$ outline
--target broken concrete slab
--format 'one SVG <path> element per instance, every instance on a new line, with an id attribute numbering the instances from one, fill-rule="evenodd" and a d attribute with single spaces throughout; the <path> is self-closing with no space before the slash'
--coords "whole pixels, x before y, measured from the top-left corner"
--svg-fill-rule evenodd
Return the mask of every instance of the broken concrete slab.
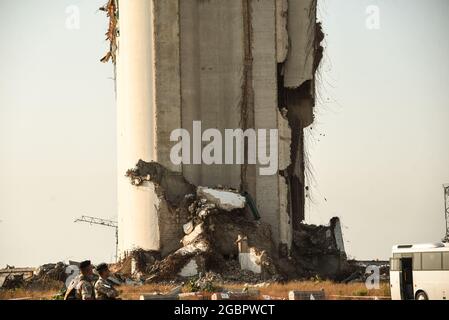
<path id="1" fill-rule="evenodd" d="M 297 291 L 291 290 L 293 291 L 289 291 L 288 298 L 289 296 L 289 300 L 326 300 L 325 292 L 324 290 L 318 291 Z"/>
<path id="2" fill-rule="evenodd" d="M 337 226 L 335 218 L 329 225 L 325 226 L 308 225 L 303 223 L 298 226 L 298 229 L 294 231 L 293 240 L 292 256 L 302 271 L 304 275 L 319 275 L 324 278 L 343 279 L 353 272 L 350 270 L 345 252 L 341 250 L 341 243 L 343 240 L 341 233 Z M 336 229 L 337 233 L 333 233 Z"/>
<path id="3" fill-rule="evenodd" d="M 339 252 L 345 253 L 345 249 L 340 219 L 337 217 L 331 218 L 330 225 L 336 244 L 337 248 L 341 251 Z"/>
<path id="4" fill-rule="evenodd" d="M 183 225 L 183 230 L 186 235 L 190 234 L 194 229 L 193 221 L 189 221 L 189 222 Z"/>
<path id="5" fill-rule="evenodd" d="M 209 250 L 210 246 L 205 240 L 198 240 L 179 249 L 162 260 L 155 263 L 148 272 L 149 276 L 145 281 L 147 283 L 176 278 L 178 276 L 187 276 L 191 273 L 194 275 L 205 268 L 205 256 Z M 192 262 L 193 259 L 196 262 Z"/>
<path id="6" fill-rule="evenodd" d="M 238 246 L 239 254 L 239 261 L 241 269 L 250 271 L 259 275 L 262 271 L 261 264 L 261 255 L 263 255 L 263 252 L 259 253 L 255 249 L 248 246 L 248 237 L 239 235 L 236 242 Z"/>
<path id="7" fill-rule="evenodd" d="M 226 211 L 231 211 L 237 209 L 241 209 L 245 208 L 246 202 L 246 198 L 236 192 L 215 189 L 203 187 L 197 187 L 197 196 L 207 199 L 210 202 L 214 204 L 219 208 Z"/>
<path id="8" fill-rule="evenodd" d="M 263 295 L 261 296 L 262 300 L 287 300 L 287 299 L 280 297 L 273 296 L 269 295 Z"/>
<path id="9" fill-rule="evenodd" d="M 262 272 L 261 263 L 261 256 L 260 252 L 259 255 L 254 248 L 250 248 L 250 251 L 247 253 L 239 253 L 239 259 L 240 265 L 242 270 L 248 270 L 254 273 L 258 274 Z"/>
<path id="10" fill-rule="evenodd" d="M 151 182 L 161 187 L 167 201 L 174 206 L 179 206 L 187 195 L 195 192 L 195 187 L 187 181 L 181 173 L 170 170 L 164 166 L 156 162 L 146 162 L 142 160 L 139 160 L 134 169 L 130 169 L 126 172 L 126 176 L 130 178 L 132 184 L 138 186 L 145 182 Z"/>
<path id="11" fill-rule="evenodd" d="M 195 259 L 191 259 L 181 270 L 178 274 L 179 276 L 184 277 L 190 277 L 194 276 L 198 274 L 198 266 Z"/>
<path id="12" fill-rule="evenodd" d="M 196 225 L 191 233 L 190 233 L 183 237 L 182 242 L 183 246 L 186 246 L 194 242 L 204 231 L 204 223 L 199 223 L 201 224 Z"/>
<path id="13" fill-rule="evenodd" d="M 212 300 L 257 300 L 260 294 L 256 295 L 246 292 L 223 292 L 221 293 L 216 293 L 212 294 L 211 299 Z"/>
<path id="14" fill-rule="evenodd" d="M 289 0 L 288 5 L 288 31 L 290 47 L 285 65 L 284 84 L 285 88 L 299 88 L 306 80 L 312 80 L 314 76 L 314 57 L 315 53 L 314 49 L 316 20 L 316 0 Z"/>
<path id="15" fill-rule="evenodd" d="M 163 294 L 157 293 L 150 293 L 148 294 L 144 294 L 140 296 L 140 300 L 178 300 L 178 294 L 174 295 Z"/>

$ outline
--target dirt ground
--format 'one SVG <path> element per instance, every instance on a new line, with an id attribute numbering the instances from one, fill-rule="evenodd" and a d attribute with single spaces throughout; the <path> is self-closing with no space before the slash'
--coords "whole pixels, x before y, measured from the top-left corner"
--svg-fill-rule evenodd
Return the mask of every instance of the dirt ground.
<path id="1" fill-rule="evenodd" d="M 268 295 L 273 297 L 287 299 L 289 290 L 310 291 L 318 291 L 324 289 L 327 299 L 354 299 L 368 297 L 390 297 L 390 292 L 388 283 L 382 283 L 379 289 L 367 290 L 364 283 L 355 283 L 347 284 L 335 283 L 328 281 L 300 281 L 296 282 L 289 282 L 284 284 L 278 283 L 268 283 L 257 287 L 261 295 Z M 167 293 L 177 285 L 171 285 L 149 284 L 140 286 L 122 286 L 118 288 L 122 291 L 121 298 L 125 300 L 138 300 L 141 294 L 157 292 L 162 293 Z M 13 299 L 27 299 L 38 300 L 42 299 L 46 300 L 50 299 L 58 293 L 57 289 L 43 291 L 33 290 L 15 289 L 17 290 L 0 291 L 0 300 Z M 245 286 L 245 284 L 216 284 L 216 286 L 234 291 L 241 291 Z M 184 286 L 183 291 L 187 291 Z"/>

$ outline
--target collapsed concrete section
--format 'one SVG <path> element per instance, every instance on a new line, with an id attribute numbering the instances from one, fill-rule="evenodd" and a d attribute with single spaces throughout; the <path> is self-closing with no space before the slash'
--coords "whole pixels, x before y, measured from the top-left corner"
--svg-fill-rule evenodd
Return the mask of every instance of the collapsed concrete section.
<path id="1" fill-rule="evenodd" d="M 171 243 L 169 248 L 165 247 L 160 258 L 156 258 L 152 251 L 148 252 L 146 257 L 138 259 L 146 263 L 140 263 L 134 272 L 148 275 L 148 281 L 157 281 L 175 278 L 179 276 L 192 276 L 208 270 L 224 273 L 232 269 L 241 269 L 235 266 L 239 261 L 239 247 L 236 242 L 241 235 L 246 234 L 250 237 L 250 244 L 265 252 L 275 252 L 271 237 L 270 226 L 259 221 L 251 220 L 246 217 L 246 198 L 234 190 L 228 189 L 216 189 L 194 186 L 186 181 L 183 177 L 159 164 L 154 162 L 139 161 L 135 168 L 127 171 L 130 184 L 139 185 L 150 183 L 154 185 L 158 199 L 159 206 L 163 206 L 169 213 L 177 217 L 177 223 L 170 226 L 177 229 L 176 242 Z M 132 251 L 131 256 L 136 260 L 136 253 L 142 257 L 144 250 Z M 262 264 L 267 258 L 257 260 L 262 273 Z M 167 221 L 159 221 L 162 226 Z M 233 263 L 233 267 L 226 266 Z"/>
<path id="2" fill-rule="evenodd" d="M 0 269 L 0 290 L 9 290 L 23 288 L 30 290 L 39 289 L 58 289 L 62 288 L 63 284 L 70 275 L 68 272 L 68 266 L 62 262 L 50 263 L 43 265 L 38 268 L 16 268 L 8 265 L 5 269 Z"/>
<path id="3" fill-rule="evenodd" d="M 148 282 L 156 282 L 194 276 L 211 272 L 218 274 L 225 279 L 248 281 L 248 279 L 258 280 L 299 278 L 318 275 L 322 277 L 334 278 L 346 274 L 347 265 L 339 219 L 334 217 L 328 226 L 315 226 L 300 224 L 298 229 L 294 231 L 291 249 L 280 253 L 274 240 L 271 225 L 248 214 L 249 203 L 237 190 L 199 187 L 189 183 L 181 176 L 157 163 L 140 161 L 136 168 L 128 171 L 129 182 L 136 184 L 153 183 L 159 199 L 160 206 L 164 206 L 172 214 L 178 217 L 176 226 L 178 233 L 177 240 L 170 248 L 163 251 L 158 255 L 153 251 L 137 250 L 132 253 L 131 273 Z"/>
<path id="4" fill-rule="evenodd" d="M 107 36 L 111 43 L 110 51 L 104 61 L 112 57 L 116 70 L 118 125 L 118 145 L 119 249 L 121 254 L 138 248 L 160 251 L 164 255 L 176 248 L 176 243 L 182 231 L 178 226 L 187 223 L 179 209 L 182 194 L 188 189 L 173 193 L 166 185 L 177 180 L 204 187 L 227 186 L 247 195 L 261 220 L 269 225 L 276 250 L 288 254 L 292 247 L 293 234 L 304 219 L 305 186 L 304 129 L 312 124 L 315 99 L 315 74 L 322 56 L 321 42 L 324 37 L 316 20 L 316 0 L 152 0 L 118 1 L 110 0 L 103 10 L 107 12 L 110 20 Z M 171 142 L 170 137 L 172 131 L 181 128 L 195 136 L 193 121 L 200 121 L 204 129 L 215 129 L 222 133 L 227 129 L 279 129 L 278 174 L 266 176 L 260 174 L 261 164 L 240 163 L 229 165 L 195 163 L 173 163 L 170 159 Z M 168 176 L 153 165 L 156 182 L 165 190 L 165 201 L 161 202 L 160 192 L 155 186 L 155 182 L 135 179 L 131 185 L 123 175 L 139 159 L 156 162 L 176 174 Z M 243 149 L 254 148 L 243 138 Z M 178 211 L 170 209 L 173 205 L 178 206 Z"/>
<path id="5" fill-rule="evenodd" d="M 312 276 L 316 274 L 326 277 L 341 279 L 346 276 L 350 269 L 344 247 L 339 217 L 333 217 L 328 226 L 320 226 L 300 224 L 299 229 L 295 231 L 293 237 L 294 249 L 292 252 L 294 258 L 299 267 L 303 272 Z"/>
<path id="6" fill-rule="evenodd" d="M 162 261 L 153 263 L 155 270 L 168 270 L 166 274 L 191 274 L 202 268 L 210 269 L 217 256 L 234 258 L 242 268 L 264 274 L 263 262 L 274 258 L 288 274 L 300 273 L 314 263 L 309 263 L 298 271 L 292 264 L 294 257 L 308 259 L 300 242 L 304 230 L 305 182 L 304 130 L 314 122 L 315 88 L 315 74 L 323 54 L 321 43 L 324 37 L 316 18 L 317 0 L 143 0 L 123 1 L 109 0 L 103 10 L 107 12 L 110 21 L 107 36 L 111 43 L 110 50 L 103 61 L 112 60 L 116 70 L 118 145 L 118 198 L 119 250 L 122 257 L 137 249 L 160 253 Z M 220 163 L 202 164 L 192 144 L 188 153 L 193 155 L 193 162 L 178 163 L 171 160 L 171 132 L 183 128 L 192 136 L 198 135 L 193 124 L 200 120 L 203 130 L 212 129 L 223 134 L 228 129 L 278 130 L 278 171 L 273 175 L 260 175 L 262 164 L 249 164 L 246 150 L 257 147 L 250 144 L 247 136 L 240 141 L 245 154 L 243 163 L 224 165 Z M 247 237 L 249 246 L 242 251 L 243 241 Z M 240 235 L 240 252 L 235 242 Z M 135 168 L 129 170 L 138 159 L 142 159 Z M 342 247 L 340 236 L 333 238 Z M 227 186 L 217 191 L 215 186 Z"/>

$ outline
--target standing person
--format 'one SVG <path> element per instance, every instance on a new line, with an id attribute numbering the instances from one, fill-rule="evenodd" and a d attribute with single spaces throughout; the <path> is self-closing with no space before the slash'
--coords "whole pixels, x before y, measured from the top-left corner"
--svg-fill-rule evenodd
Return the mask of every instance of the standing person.
<path id="1" fill-rule="evenodd" d="M 65 295 L 64 300 L 94 300 L 95 298 L 92 282 L 94 278 L 93 275 L 93 267 L 89 259 L 81 262 L 79 266 L 80 270 L 80 274 L 75 278 L 71 282 L 67 290 Z"/>
<path id="2" fill-rule="evenodd" d="M 106 263 L 102 263 L 95 267 L 100 277 L 95 284 L 94 288 L 95 290 L 95 295 L 98 300 L 115 300 L 118 298 L 119 292 L 114 288 L 112 284 L 108 279 L 110 272 Z"/>

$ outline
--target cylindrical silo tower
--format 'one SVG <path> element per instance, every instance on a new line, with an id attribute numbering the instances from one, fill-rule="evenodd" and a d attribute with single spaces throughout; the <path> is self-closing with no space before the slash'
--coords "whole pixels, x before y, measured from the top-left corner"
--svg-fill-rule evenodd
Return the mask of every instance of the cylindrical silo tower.
<path id="1" fill-rule="evenodd" d="M 144 0 L 118 1 L 118 26 L 119 36 L 117 40 L 116 76 L 117 96 L 117 113 L 118 183 L 118 212 L 119 234 L 119 253 L 121 257 L 127 251 L 139 248 L 147 250 L 159 250 L 159 232 L 156 206 L 158 201 L 152 184 L 137 187 L 131 184 L 125 173 L 129 169 L 133 168 L 139 159 L 150 161 L 155 159 L 154 87 L 153 52 L 153 34 L 152 1 Z"/>

